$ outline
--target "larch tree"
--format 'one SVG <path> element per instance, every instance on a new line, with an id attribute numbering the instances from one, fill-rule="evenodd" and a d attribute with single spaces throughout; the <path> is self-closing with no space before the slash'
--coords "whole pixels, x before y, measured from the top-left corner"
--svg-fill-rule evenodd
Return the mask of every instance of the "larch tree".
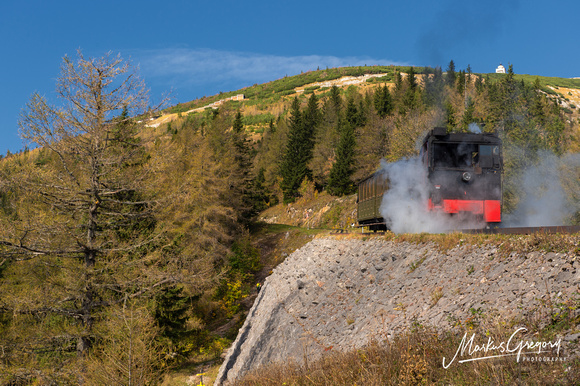
<path id="1" fill-rule="evenodd" d="M 0 290 L 3 294 L 3 306 L 13 314 L 13 326 L 39 326 L 26 332 L 35 336 L 19 343 L 24 346 L 34 343 L 35 347 L 20 347 L 20 352 L 48 352 L 51 360 L 64 360 L 62 356 L 49 353 L 85 354 L 96 340 L 94 325 L 101 320 L 104 310 L 129 298 L 135 298 L 173 279 L 169 275 L 151 271 L 152 262 L 144 263 L 142 258 L 157 240 L 155 209 L 158 202 L 150 179 L 156 168 L 150 160 L 143 138 L 138 131 L 141 124 L 131 117 L 149 111 L 148 91 L 134 68 L 119 56 L 108 54 L 100 58 L 85 58 L 79 50 L 76 60 L 64 57 L 56 87 L 57 103 L 53 105 L 36 92 L 23 111 L 19 123 L 21 136 L 36 148 L 26 160 L 2 177 L 15 193 L 11 216 L 0 215 L 0 258 L 8 261 L 11 280 L 0 281 Z M 57 321 L 57 328 L 47 329 Z"/>

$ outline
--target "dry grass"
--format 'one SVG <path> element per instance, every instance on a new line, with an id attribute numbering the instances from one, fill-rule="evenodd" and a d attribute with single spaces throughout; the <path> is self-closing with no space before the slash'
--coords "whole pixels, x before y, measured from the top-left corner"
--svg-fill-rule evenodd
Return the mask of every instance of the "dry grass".
<path id="1" fill-rule="evenodd" d="M 358 233 L 322 235 L 340 239 L 378 239 L 396 242 L 406 242 L 416 244 L 433 244 L 441 253 L 445 253 L 454 248 L 464 246 L 493 246 L 498 248 L 499 257 L 508 257 L 512 252 L 525 253 L 535 251 L 569 253 L 580 255 L 580 233 L 572 234 L 563 234 L 537 233 L 529 235 L 472 234 L 467 234 L 458 232 L 446 234 L 430 234 L 426 233 L 414 234 L 396 234 L 389 231 L 370 235 Z"/>
<path id="2" fill-rule="evenodd" d="M 485 344 L 489 336 L 496 342 L 507 341 L 513 332 L 502 324 L 491 333 L 489 329 L 462 330 L 438 335 L 435 329 L 416 325 L 413 330 L 391 341 L 382 343 L 375 342 L 363 349 L 342 353 L 329 354 L 303 367 L 295 364 L 285 365 L 272 365 L 247 375 L 235 385 L 406 385 L 429 384 L 461 385 L 482 384 L 576 385 L 580 383 L 579 359 L 565 361 L 560 363 L 544 362 L 518 361 L 512 356 L 461 363 L 456 360 L 446 370 L 443 366 L 443 360 L 445 356 L 447 365 L 459 346 L 465 330 L 468 340 L 472 333 L 476 333 L 476 342 Z M 482 357 L 486 354 L 475 354 L 471 357 Z M 534 340 L 538 340 L 538 335 L 531 334 Z"/>

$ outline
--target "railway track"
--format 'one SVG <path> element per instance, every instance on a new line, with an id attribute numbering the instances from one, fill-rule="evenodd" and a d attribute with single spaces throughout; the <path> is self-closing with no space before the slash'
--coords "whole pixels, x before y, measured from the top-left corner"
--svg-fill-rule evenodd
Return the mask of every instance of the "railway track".
<path id="1" fill-rule="evenodd" d="M 577 226 L 551 226 L 529 227 L 514 227 L 482 229 L 471 229 L 459 230 L 459 232 L 466 233 L 472 233 L 479 234 L 477 233 L 490 234 L 519 234 L 526 235 L 524 234 L 545 233 L 568 233 L 568 234 L 580 232 L 580 226 L 576 225 Z"/>
<path id="2" fill-rule="evenodd" d="M 558 233 L 571 234 L 580 232 L 580 225 L 576 225 L 572 226 L 550 226 L 528 227 L 509 227 L 503 228 L 499 227 L 495 228 L 473 229 L 462 229 L 449 231 L 446 233 L 452 233 L 456 232 L 474 234 L 497 234 L 518 235 L 516 234 L 527 235 L 537 233 L 553 234 Z M 330 232 L 333 234 L 359 233 L 361 232 L 353 232 L 352 230 L 336 229 Z M 362 234 L 376 234 L 376 232 L 362 232 Z"/>

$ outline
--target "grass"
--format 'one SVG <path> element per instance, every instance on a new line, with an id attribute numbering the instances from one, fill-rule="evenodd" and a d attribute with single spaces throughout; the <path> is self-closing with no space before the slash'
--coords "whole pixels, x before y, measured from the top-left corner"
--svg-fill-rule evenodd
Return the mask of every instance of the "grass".
<path id="1" fill-rule="evenodd" d="M 294 94 L 294 89 L 312 83 L 337 79 L 344 76 L 360 76 L 365 74 L 388 73 L 389 75 L 381 78 L 369 80 L 371 82 L 379 82 L 392 81 L 395 67 L 387 66 L 360 66 L 325 69 L 305 72 L 294 76 L 288 76 L 263 84 L 258 84 L 238 90 L 226 92 L 184 103 L 180 103 L 167 109 L 164 113 L 177 113 L 204 106 L 219 100 L 239 94 L 244 94 L 246 99 L 255 100 L 265 100 L 275 99 L 281 96 Z M 546 77 L 523 74 L 515 74 L 515 79 L 533 83 L 537 77 L 547 92 L 552 92 L 546 86 L 580 89 L 580 79 L 573 79 L 553 77 Z M 495 81 L 502 79 L 506 74 L 489 73 L 479 75 L 488 76 L 490 80 Z M 397 67 L 399 71 L 406 72 L 409 68 Z M 416 73 L 423 73 L 423 68 L 415 68 Z M 306 90 L 313 91 L 313 87 Z"/>
<path id="2" fill-rule="evenodd" d="M 269 208 L 261 214 L 261 217 L 270 221 L 307 228 L 344 229 L 350 228 L 350 225 L 356 222 L 356 195 L 347 196 L 339 198 L 334 197 L 325 192 L 319 193 L 313 190 L 304 192 L 303 197 L 299 198 L 296 202 L 289 204 L 279 204 Z"/>
<path id="3" fill-rule="evenodd" d="M 497 256 L 500 258 L 507 258 L 512 252 L 525 253 L 535 251 L 564 253 L 569 253 L 580 255 L 580 234 L 563 234 L 557 233 L 555 234 L 540 232 L 529 235 L 474 234 L 468 234 L 457 232 L 446 234 L 431 234 L 427 233 L 411 234 L 397 234 L 387 231 L 387 232 L 361 236 L 356 234 L 351 235 L 355 237 L 377 238 L 397 242 L 407 242 L 415 244 L 433 244 L 441 253 L 445 253 L 454 248 L 465 245 L 474 246 L 492 246 L 497 248 Z"/>
<path id="4" fill-rule="evenodd" d="M 546 77 L 533 75 L 521 74 L 515 74 L 514 77 L 518 82 L 522 80 L 527 83 L 533 83 L 537 77 L 538 78 L 542 86 L 560 87 L 567 88 L 580 89 L 580 79 L 574 79 L 554 77 Z M 483 76 L 489 76 L 489 79 L 493 81 L 497 81 L 504 78 L 507 74 L 501 74 L 492 73 L 488 74 L 480 74 Z"/>
<path id="5" fill-rule="evenodd" d="M 514 341 L 541 342 L 557 343 L 544 333 L 554 325 L 537 329 L 533 323 L 499 322 L 491 317 L 481 323 L 462 325 L 454 330 L 442 333 L 433 328 L 417 322 L 406 333 L 388 341 L 375 341 L 365 348 L 348 352 L 333 352 L 305 365 L 291 364 L 266 366 L 244 376 L 235 385 L 402 385 L 435 384 L 447 385 L 490 384 L 569 385 L 577 385 L 580 381 L 580 358 L 552 361 L 533 361 L 539 355 L 523 355 L 518 363 L 514 355 L 459 363 L 461 359 L 481 358 L 500 354 L 499 350 L 486 353 L 482 350 L 452 359 L 460 346 L 463 338 L 467 341 L 474 335 L 474 345 L 485 346 L 491 339 L 497 346 L 502 342 L 507 342 L 519 327 L 526 327 L 529 332 L 518 336 Z M 545 353 L 540 357 L 559 358 L 553 349 L 551 353 Z M 560 352 L 562 358 L 566 358 L 567 352 L 565 347 Z M 443 365 L 443 358 L 446 358 L 447 369 Z"/>

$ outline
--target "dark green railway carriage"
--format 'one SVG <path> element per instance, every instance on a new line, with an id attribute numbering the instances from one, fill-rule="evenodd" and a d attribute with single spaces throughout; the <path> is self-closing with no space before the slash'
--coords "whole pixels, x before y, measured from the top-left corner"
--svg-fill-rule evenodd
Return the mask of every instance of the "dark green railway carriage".
<path id="1" fill-rule="evenodd" d="M 380 208 L 384 192 L 388 189 L 388 182 L 385 172 L 379 171 L 364 179 L 358 186 L 358 191 L 357 204 L 358 202 L 357 218 L 359 225 L 367 227 L 371 230 L 386 230 L 386 224 L 380 212 Z"/>

